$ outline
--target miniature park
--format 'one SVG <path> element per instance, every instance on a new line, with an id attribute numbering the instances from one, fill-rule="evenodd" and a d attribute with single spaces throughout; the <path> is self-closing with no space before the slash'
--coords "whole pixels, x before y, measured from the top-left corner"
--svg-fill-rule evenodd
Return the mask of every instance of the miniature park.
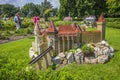
<path id="1" fill-rule="evenodd" d="M 56 8 L 54 1 L 49 0 L 39 1 L 42 3 L 37 3 L 31 2 L 25 3 L 22 7 L 22 0 L 19 1 L 20 6 L 15 6 L 15 4 L 11 3 L 8 4 L 3 1 L 0 5 L 0 80 L 112 80 L 117 79 L 115 80 L 120 80 L 119 73 L 120 75 L 120 44 L 120 18 L 119 1 L 115 0 L 111 1 L 112 0 L 104 1 L 99 0 L 97 1 L 93 0 L 93 1 L 88 0 L 82 1 L 76 0 L 70 1 L 72 0 L 61 0 L 55 1 L 59 3 L 59 7 Z"/>

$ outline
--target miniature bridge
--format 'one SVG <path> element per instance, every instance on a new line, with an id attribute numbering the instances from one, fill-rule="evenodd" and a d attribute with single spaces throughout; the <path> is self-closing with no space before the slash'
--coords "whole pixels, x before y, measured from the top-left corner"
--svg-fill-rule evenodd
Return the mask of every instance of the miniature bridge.
<path id="1" fill-rule="evenodd" d="M 53 48 L 51 45 L 49 48 L 48 48 L 36 57 L 28 63 L 31 65 L 35 63 L 39 61 L 37 60 L 40 60 L 43 56 L 44 58 L 46 54 L 50 52 Z M 39 67 L 40 67 L 40 66 L 39 65 Z"/>

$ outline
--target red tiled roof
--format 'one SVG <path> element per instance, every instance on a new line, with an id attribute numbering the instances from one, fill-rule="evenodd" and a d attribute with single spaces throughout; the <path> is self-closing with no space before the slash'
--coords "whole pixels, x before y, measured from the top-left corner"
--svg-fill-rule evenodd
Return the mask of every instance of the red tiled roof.
<path id="1" fill-rule="evenodd" d="M 101 15 L 98 20 L 98 22 L 104 22 L 105 20 L 103 15 Z"/>
<path id="2" fill-rule="evenodd" d="M 81 32 L 82 31 L 80 27 L 78 26 L 80 25 L 75 25 L 77 26 L 76 31 L 77 32 Z"/>
<path id="3" fill-rule="evenodd" d="M 46 30 L 42 30 L 42 36 L 46 36 L 47 34 Z"/>
<path id="4" fill-rule="evenodd" d="M 59 26 L 58 33 L 60 35 L 74 35 L 78 32 L 80 32 L 80 28 L 74 24 L 75 25 L 67 25 Z"/>
<path id="5" fill-rule="evenodd" d="M 50 21 L 49 28 L 48 26 L 47 32 L 52 32 L 56 33 L 57 31 L 54 25 L 53 21 Z"/>

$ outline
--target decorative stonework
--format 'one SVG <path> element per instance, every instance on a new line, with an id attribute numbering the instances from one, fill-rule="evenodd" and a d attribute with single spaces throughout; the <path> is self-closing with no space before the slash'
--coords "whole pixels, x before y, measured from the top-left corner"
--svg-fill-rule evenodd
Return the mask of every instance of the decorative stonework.
<path id="1" fill-rule="evenodd" d="M 40 29 L 40 27 L 38 23 L 35 24 L 34 32 L 35 36 L 35 40 L 36 41 L 32 42 L 32 46 L 29 51 L 30 56 L 33 60 L 36 59 L 37 68 L 41 69 L 45 69 L 50 65 L 55 64 L 59 64 L 64 65 L 69 64 L 73 62 L 76 62 L 81 64 L 86 63 L 94 64 L 99 63 L 104 63 L 108 61 L 109 59 L 113 57 L 114 53 L 114 49 L 111 47 L 109 45 L 105 40 L 105 24 L 104 17 L 101 17 L 99 21 L 97 23 L 97 30 L 93 31 L 85 31 L 85 29 L 80 28 L 79 25 L 75 24 L 67 25 L 60 25 L 57 29 L 55 26 L 53 21 L 50 21 L 50 23 L 47 29 Z M 83 43 L 87 43 L 90 47 L 94 48 L 94 52 L 92 54 L 88 55 L 84 54 L 82 50 L 80 49 L 78 47 Z M 72 48 L 78 48 L 78 49 L 74 52 L 71 52 L 70 49 L 74 49 Z M 40 58 L 36 58 L 36 56 L 41 56 Z M 67 54 L 66 52 L 67 50 Z M 103 42 L 100 42 L 101 41 Z M 91 43 L 93 44 L 90 44 Z M 44 54 L 46 55 L 43 55 Z"/>
<path id="2" fill-rule="evenodd" d="M 110 60 L 114 55 L 114 49 L 110 46 L 109 45 L 106 41 L 101 41 L 101 42 L 94 44 L 96 43 L 87 44 L 88 46 L 94 49 L 93 55 L 94 53 L 94 55 L 85 56 L 85 55 L 80 48 L 76 49 L 77 50 L 73 53 L 74 52 L 62 53 L 64 52 L 57 54 L 59 55 L 55 57 L 53 61 L 54 63 L 55 61 L 55 64 L 61 64 L 60 65 L 64 64 L 64 59 L 68 59 L 66 60 L 67 62 L 65 63 L 69 64 L 73 62 L 76 62 L 82 64 L 93 64 L 102 63 L 103 64 Z M 58 63 L 57 62 L 58 59 L 55 58 L 58 58 L 59 56 L 59 59 Z"/>

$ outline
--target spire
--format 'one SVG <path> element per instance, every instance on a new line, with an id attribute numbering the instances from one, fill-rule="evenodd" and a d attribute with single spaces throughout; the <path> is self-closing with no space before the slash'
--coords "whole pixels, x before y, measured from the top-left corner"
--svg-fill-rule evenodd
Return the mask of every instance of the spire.
<path id="1" fill-rule="evenodd" d="M 105 20 L 103 14 L 101 14 L 98 20 L 98 22 L 104 22 Z"/>
<path id="2" fill-rule="evenodd" d="M 82 31 L 80 27 L 78 26 L 80 25 L 76 25 L 76 27 L 77 27 L 75 31 L 77 32 L 81 32 Z"/>
<path id="3" fill-rule="evenodd" d="M 55 28 L 54 23 L 55 22 L 51 21 L 50 22 L 47 32 L 52 33 L 57 33 L 57 29 Z"/>
<path id="4" fill-rule="evenodd" d="M 37 35 L 41 34 L 40 27 L 39 29 L 39 25 L 40 24 L 36 23 L 34 29 L 34 34 Z"/>

